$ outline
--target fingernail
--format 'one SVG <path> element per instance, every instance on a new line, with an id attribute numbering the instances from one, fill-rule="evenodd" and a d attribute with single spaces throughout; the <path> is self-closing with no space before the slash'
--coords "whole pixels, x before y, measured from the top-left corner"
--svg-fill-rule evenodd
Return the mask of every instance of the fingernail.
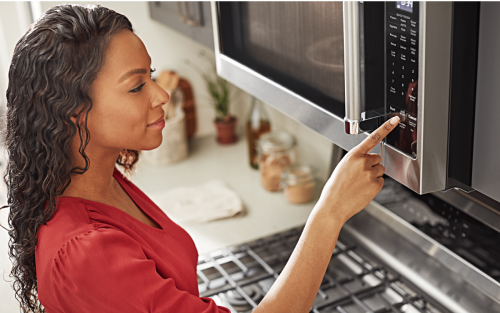
<path id="1" fill-rule="evenodd" d="M 389 120 L 389 122 L 392 126 L 393 125 L 397 124 L 399 122 L 400 118 L 397 116 L 395 116 L 393 117 Z"/>

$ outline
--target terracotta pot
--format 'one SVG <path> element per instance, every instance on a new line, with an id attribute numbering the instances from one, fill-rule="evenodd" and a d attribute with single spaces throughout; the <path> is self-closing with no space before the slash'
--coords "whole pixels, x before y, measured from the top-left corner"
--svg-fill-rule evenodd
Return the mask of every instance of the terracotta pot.
<path id="1" fill-rule="evenodd" d="M 217 141 L 222 144 L 230 144 L 236 142 L 238 138 L 235 132 L 237 118 L 233 116 L 227 122 L 214 120 L 214 124 L 216 125 L 217 131 Z"/>

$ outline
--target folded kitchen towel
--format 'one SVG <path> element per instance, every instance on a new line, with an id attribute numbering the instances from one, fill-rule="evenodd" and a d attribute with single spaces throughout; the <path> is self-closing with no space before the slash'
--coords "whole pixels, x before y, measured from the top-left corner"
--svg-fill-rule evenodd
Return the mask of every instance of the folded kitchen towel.
<path id="1" fill-rule="evenodd" d="M 231 217 L 243 211 L 243 205 L 241 200 L 235 192 L 227 187 L 221 180 L 214 180 L 204 184 L 192 187 L 181 187 L 168 190 L 159 197 L 156 197 L 158 204 L 167 214 L 171 218 L 177 223 L 186 225 L 200 224 L 219 219 Z"/>

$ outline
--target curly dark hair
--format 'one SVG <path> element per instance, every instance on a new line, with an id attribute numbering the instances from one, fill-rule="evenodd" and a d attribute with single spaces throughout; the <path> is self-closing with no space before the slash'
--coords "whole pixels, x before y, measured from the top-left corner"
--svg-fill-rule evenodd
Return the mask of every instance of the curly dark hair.
<path id="1" fill-rule="evenodd" d="M 9 255 L 14 265 L 10 275 L 14 278 L 13 287 L 23 312 L 46 312 L 38 298 L 37 281 L 34 252 L 37 244 L 37 232 L 40 225 L 48 223 L 55 211 L 55 197 L 60 196 L 70 184 L 72 174 L 84 174 L 91 164 L 84 150 L 91 139 L 87 124 L 88 115 L 92 107 L 91 86 L 104 62 L 104 53 L 112 36 L 123 30 L 134 31 L 130 22 L 125 16 L 107 8 L 96 5 L 59 5 L 49 9 L 32 25 L 16 45 L 9 71 L 9 82 L 7 92 L 7 103 L 5 144 L 8 156 L 4 178 L 7 188 L 7 204 L 1 208 L 10 207 L 9 220 Z M 128 176 L 138 160 L 138 151 L 123 149 L 116 160 Z M 70 143 L 77 133 L 80 139 L 79 153 L 85 160 L 85 168 L 73 166 L 70 156 Z M 72 122 L 71 117 L 76 117 L 76 123 Z"/>

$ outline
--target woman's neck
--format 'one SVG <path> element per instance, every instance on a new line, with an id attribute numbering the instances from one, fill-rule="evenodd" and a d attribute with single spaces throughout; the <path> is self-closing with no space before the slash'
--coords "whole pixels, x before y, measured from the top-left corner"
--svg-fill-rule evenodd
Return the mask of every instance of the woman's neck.
<path id="1" fill-rule="evenodd" d="M 62 196 L 67 196 L 78 197 L 99 202 L 111 202 L 117 199 L 120 186 L 117 181 L 113 178 L 113 172 L 115 168 L 115 164 L 119 154 L 120 149 L 98 149 L 90 144 L 86 147 L 85 152 L 90 161 L 88 170 L 82 174 L 72 174 L 70 184 L 63 193 Z M 79 153 L 75 142 L 72 151 L 72 158 L 74 166 L 85 168 L 85 163 L 83 158 Z"/>

